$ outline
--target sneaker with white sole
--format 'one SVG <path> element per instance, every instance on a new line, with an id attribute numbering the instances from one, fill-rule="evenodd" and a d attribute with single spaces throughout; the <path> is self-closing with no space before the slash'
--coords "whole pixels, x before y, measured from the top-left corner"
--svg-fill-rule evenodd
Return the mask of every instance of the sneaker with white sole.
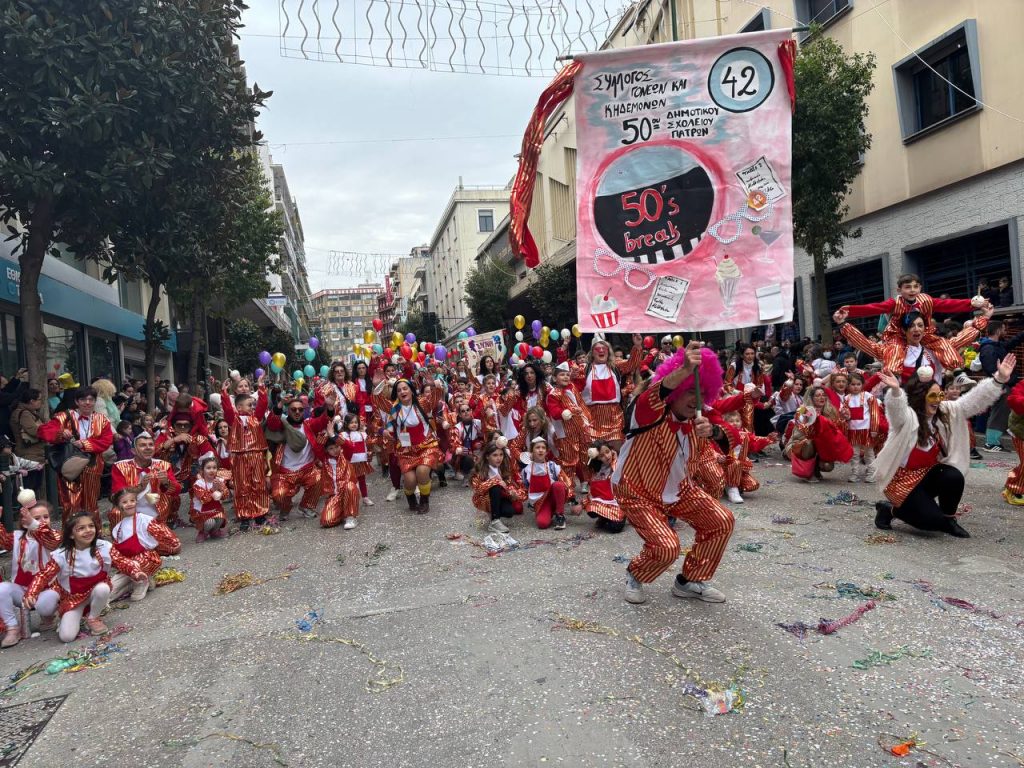
<path id="1" fill-rule="evenodd" d="M 644 590 L 644 585 L 635 579 L 635 577 L 629 572 L 624 593 L 624 599 L 631 604 L 642 604 L 646 602 L 647 598 L 646 594 Z"/>
<path id="2" fill-rule="evenodd" d="M 318 517 L 316 511 L 311 509 L 305 508 L 301 508 L 300 513 L 301 517 L 305 519 L 313 519 Z"/>
<path id="3" fill-rule="evenodd" d="M 353 517 L 347 517 L 343 524 L 343 529 L 349 530 L 354 529 L 357 525 L 357 518 Z"/>
<path id="4" fill-rule="evenodd" d="M 745 501 L 736 487 L 728 487 L 726 490 L 726 494 L 727 498 L 730 503 L 739 504 L 745 503 Z"/>
<path id="5" fill-rule="evenodd" d="M 1005 451 L 1000 444 L 992 445 L 986 445 L 981 449 L 990 453 L 1000 453 Z"/>
<path id="6" fill-rule="evenodd" d="M 682 598 L 690 598 L 712 603 L 723 603 L 727 600 L 724 594 L 706 582 L 694 581 L 687 581 L 681 584 L 678 578 L 674 582 L 671 591 L 672 595 Z"/>
<path id="7" fill-rule="evenodd" d="M 388 493 L 385 499 L 390 502 L 394 502 L 398 497 L 400 492 L 399 489 L 394 489 Z"/>
<path id="8" fill-rule="evenodd" d="M 366 506 L 373 506 L 375 505 L 373 501 L 373 500 L 368 497 L 364 497 L 363 500 L 363 504 Z"/>
<path id="9" fill-rule="evenodd" d="M 500 533 L 505 534 L 509 532 L 508 528 L 498 517 L 491 520 L 487 530 L 492 533 Z"/>

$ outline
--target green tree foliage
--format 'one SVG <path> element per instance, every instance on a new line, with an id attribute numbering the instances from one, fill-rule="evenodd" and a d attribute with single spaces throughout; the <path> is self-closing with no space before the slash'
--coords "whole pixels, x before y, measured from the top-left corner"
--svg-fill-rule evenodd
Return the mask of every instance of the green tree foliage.
<path id="1" fill-rule="evenodd" d="M 560 329 L 570 327 L 576 323 L 577 311 L 577 291 L 575 262 L 557 267 L 543 263 L 534 270 L 535 280 L 527 289 L 527 295 L 536 312 L 536 318 L 551 328 Z M 535 318 L 527 318 L 528 323 Z"/>
<path id="2" fill-rule="evenodd" d="M 845 199 L 862 168 L 860 157 L 870 147 L 871 138 L 863 125 L 868 112 L 866 99 L 873 87 L 872 77 L 875 67 L 875 55 L 869 54 L 847 55 L 841 45 L 812 28 L 811 38 L 801 47 L 795 63 L 796 107 L 793 123 L 793 213 L 795 242 L 814 258 L 815 303 L 819 328 L 826 342 L 832 341 L 832 324 L 825 283 L 825 270 L 830 260 L 841 257 L 845 238 L 859 237 L 861 230 L 851 228 L 845 220 L 849 210 Z"/>
<path id="3" fill-rule="evenodd" d="M 465 280 L 465 300 L 471 316 L 473 325 L 477 330 L 486 331 L 505 327 L 507 323 L 505 309 L 508 299 L 509 291 L 514 282 L 514 276 L 502 265 L 492 260 L 471 271 Z"/>
<path id="4" fill-rule="evenodd" d="M 4 53 L 0 77 L 0 217 L 19 242 L 22 321 L 32 385 L 44 385 L 45 344 L 38 295 L 38 280 L 44 258 L 55 242 L 66 243 L 76 254 L 96 256 L 116 240 L 118 272 L 144 275 L 142 253 L 158 243 L 174 248 L 167 253 L 168 273 L 188 264 L 176 256 L 187 248 L 175 240 L 187 226 L 187 213 L 177 220 L 167 214 L 192 196 L 196 183 L 190 172 L 208 161 L 256 138 L 243 139 L 265 94 L 246 92 L 242 68 L 233 54 L 232 37 L 239 27 L 243 0 L 168 1 L 164 0 L 106 0 L 97 3 L 74 0 L 21 0 L 0 7 L 0 48 Z M 160 337 L 152 312 L 148 312 L 147 339 Z M 166 281 L 156 277 L 156 303 Z M 140 269 L 125 268 L 131 258 Z"/>
<path id="5" fill-rule="evenodd" d="M 282 375 L 290 379 L 292 370 L 305 367 L 306 362 L 295 351 L 291 334 L 276 328 L 264 330 L 248 319 L 238 318 L 227 325 L 228 360 L 232 368 L 239 370 L 244 375 L 251 375 L 256 368 L 263 367 L 259 361 L 259 353 L 265 350 L 272 353 L 283 352 L 288 358 L 288 363 Z"/>

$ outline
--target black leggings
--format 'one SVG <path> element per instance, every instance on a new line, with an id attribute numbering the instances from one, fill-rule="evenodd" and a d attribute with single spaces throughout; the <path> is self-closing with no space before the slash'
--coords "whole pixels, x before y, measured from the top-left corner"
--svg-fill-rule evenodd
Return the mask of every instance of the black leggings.
<path id="1" fill-rule="evenodd" d="M 497 519 L 501 517 L 511 517 L 515 515 L 515 510 L 513 503 L 505 493 L 502 488 L 498 486 L 494 486 L 489 491 L 489 496 L 491 515 L 491 519 Z"/>
<path id="2" fill-rule="evenodd" d="M 952 523 L 964 490 L 964 476 L 957 468 L 943 464 L 937 464 L 932 467 L 899 508 L 893 509 L 893 515 L 914 527 L 922 530 L 948 532 L 952 531 Z"/>
<path id="3" fill-rule="evenodd" d="M 473 454 L 467 454 L 465 453 L 454 457 L 454 463 L 456 471 L 467 476 L 472 470 L 475 462 Z"/>

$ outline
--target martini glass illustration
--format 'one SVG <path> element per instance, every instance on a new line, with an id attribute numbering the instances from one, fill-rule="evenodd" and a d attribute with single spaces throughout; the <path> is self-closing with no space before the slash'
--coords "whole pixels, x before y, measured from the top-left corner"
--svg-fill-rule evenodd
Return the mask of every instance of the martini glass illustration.
<path id="1" fill-rule="evenodd" d="M 764 252 L 755 260 L 762 263 L 774 263 L 774 260 L 770 257 L 768 252 L 775 241 L 782 235 L 781 231 L 770 230 L 762 228 L 757 234 L 765 245 Z"/>

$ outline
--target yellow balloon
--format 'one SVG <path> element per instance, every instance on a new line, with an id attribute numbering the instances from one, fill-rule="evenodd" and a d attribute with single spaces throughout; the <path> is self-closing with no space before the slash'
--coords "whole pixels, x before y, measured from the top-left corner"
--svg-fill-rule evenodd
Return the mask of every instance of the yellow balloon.
<path id="1" fill-rule="evenodd" d="M 542 326 L 541 334 L 541 338 L 548 338 L 550 335 L 550 328 L 547 326 Z"/>
<path id="2" fill-rule="evenodd" d="M 673 346 L 677 349 L 681 348 L 684 344 L 684 340 L 682 336 L 677 334 L 672 337 Z"/>
<path id="3" fill-rule="evenodd" d="M 302 389 L 304 384 L 304 380 L 305 379 L 301 378 L 297 380 L 295 380 L 295 383 L 298 389 Z"/>
<path id="4" fill-rule="evenodd" d="M 542 337 L 539 341 L 540 346 L 546 349 L 548 346 L 550 340 L 548 336 L 542 336 Z"/>
<path id="5" fill-rule="evenodd" d="M 404 341 L 404 337 L 398 331 L 393 332 L 391 339 L 392 346 L 397 347 L 401 345 Z"/>
<path id="6" fill-rule="evenodd" d="M 514 325 L 517 330 L 521 330 L 525 325 L 526 321 L 524 316 L 520 315 L 516 315 L 513 321 Z"/>
<path id="7" fill-rule="evenodd" d="M 280 368 L 284 368 L 286 366 L 287 360 L 285 353 L 277 352 L 272 355 L 272 362 Z"/>
<path id="8" fill-rule="evenodd" d="M 363 339 L 366 344 L 372 344 L 376 339 L 376 332 L 372 329 L 366 329 L 363 335 Z"/>
<path id="9" fill-rule="evenodd" d="M 572 335 L 578 338 L 581 337 L 582 333 L 580 328 L 578 324 L 574 324 L 571 329 Z"/>

